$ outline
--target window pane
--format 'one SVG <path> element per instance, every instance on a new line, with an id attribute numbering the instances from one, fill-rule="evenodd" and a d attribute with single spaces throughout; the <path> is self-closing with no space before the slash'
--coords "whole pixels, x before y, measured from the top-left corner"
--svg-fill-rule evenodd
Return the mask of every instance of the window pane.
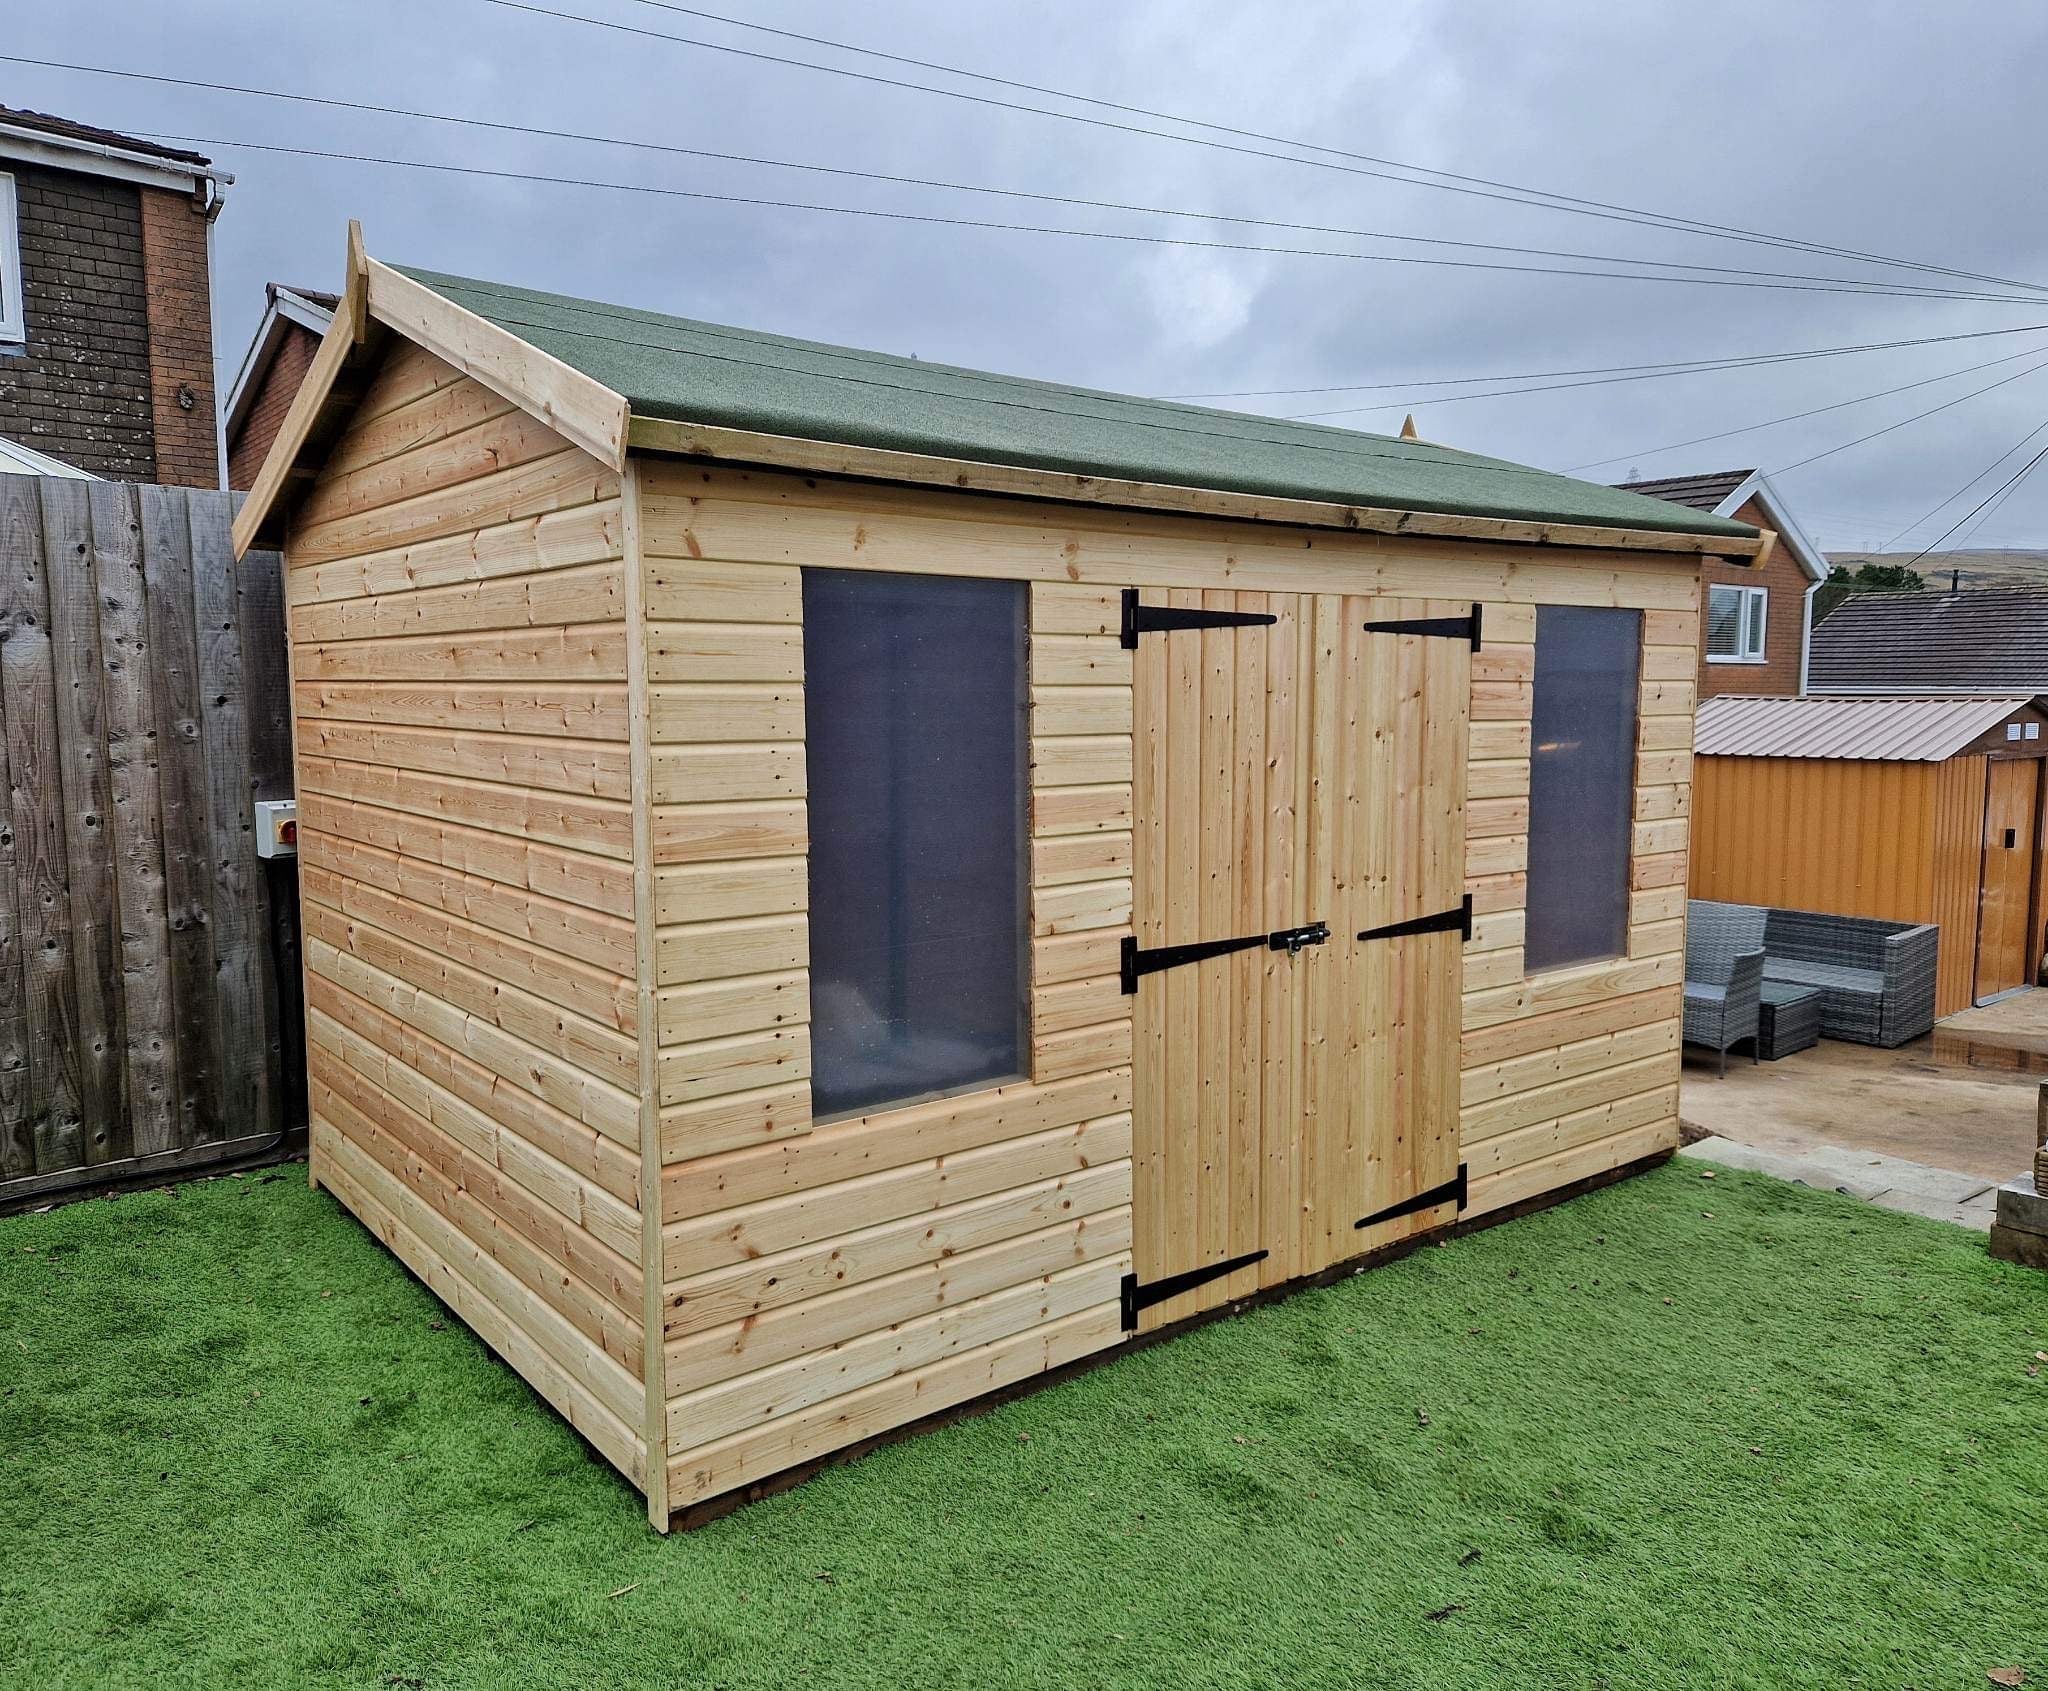
<path id="1" fill-rule="evenodd" d="M 1626 952 L 1641 613 L 1627 610 L 1543 606 L 1538 609 L 1534 691 L 1525 967 L 1531 971 L 1622 955 Z"/>
<path id="2" fill-rule="evenodd" d="M 1761 590 L 1748 593 L 1748 617 L 1749 627 L 1744 656 L 1763 657 L 1765 648 L 1766 604 L 1766 594 Z"/>
<path id="3" fill-rule="evenodd" d="M 1013 1076 L 1022 1070 L 1024 878 L 1024 587 L 1020 584 L 874 573 L 806 570 L 803 584 L 808 799 L 813 1102 L 816 1114 L 859 1110 Z"/>
<path id="4" fill-rule="evenodd" d="M 1708 595 L 1706 652 L 1710 657 L 1737 657 L 1742 621 L 1742 591 L 1736 587 L 1712 586 Z"/>

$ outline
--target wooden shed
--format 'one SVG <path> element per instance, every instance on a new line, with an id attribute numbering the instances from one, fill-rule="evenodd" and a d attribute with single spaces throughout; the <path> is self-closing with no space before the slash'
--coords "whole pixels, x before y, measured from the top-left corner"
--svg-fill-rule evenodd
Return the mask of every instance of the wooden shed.
<path id="1" fill-rule="evenodd" d="M 2043 700 L 2029 696 L 1916 697 L 1717 698 L 1699 708 L 1692 887 L 1695 897 L 1939 925 L 1936 1015 L 1947 1015 L 2038 979 L 2048 916 L 2042 759 L 2048 751 Z"/>
<path id="2" fill-rule="evenodd" d="M 760 1489 L 833 1454 L 1205 1312 L 1636 1165 L 1675 1146 L 1689 775 L 1700 559 L 1754 555 L 1755 530 L 1680 507 L 1433 446 L 937 366 L 376 263 L 352 237 L 345 300 L 237 529 L 286 553 L 308 981 L 313 1180 L 342 1200 L 645 1493 L 653 1522 Z"/>

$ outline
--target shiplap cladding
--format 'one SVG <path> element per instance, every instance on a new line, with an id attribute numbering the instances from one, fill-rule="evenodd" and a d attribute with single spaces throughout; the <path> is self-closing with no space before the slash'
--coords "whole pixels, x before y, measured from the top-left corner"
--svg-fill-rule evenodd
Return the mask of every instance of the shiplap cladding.
<path id="1" fill-rule="evenodd" d="M 1474 896 L 1478 922 L 1462 958 L 1459 1142 L 1473 1178 L 1467 1217 L 1540 1194 L 1674 1145 L 1697 570 L 1690 560 L 1234 523 L 726 468 L 638 454 L 621 479 L 447 367 L 401 348 L 373 388 L 294 523 L 289 553 L 312 1011 L 316 1172 L 648 1493 L 656 1520 L 1118 1343 L 1134 1219 L 1133 1140 L 1156 1145 L 1165 1121 L 1134 1122 L 1132 1007 L 1116 975 L 1135 900 L 1133 659 L 1118 640 L 1121 591 L 1323 595 L 1353 613 L 1482 603 L 1486 642 L 1470 665 L 1463 829 L 1449 810 L 1430 828 Z M 989 577 L 1028 582 L 1030 1040 L 1025 1074 L 979 1091 L 828 1120 L 812 1115 L 802 570 L 811 567 Z M 1629 955 L 1529 979 L 1521 964 L 1535 605 L 1556 601 L 1645 611 Z"/>
<path id="2" fill-rule="evenodd" d="M 625 1473 L 644 1483 L 639 1064 L 622 509 L 619 476 L 452 367 L 398 342 L 294 518 L 286 553 L 306 950 L 312 1171 Z"/>

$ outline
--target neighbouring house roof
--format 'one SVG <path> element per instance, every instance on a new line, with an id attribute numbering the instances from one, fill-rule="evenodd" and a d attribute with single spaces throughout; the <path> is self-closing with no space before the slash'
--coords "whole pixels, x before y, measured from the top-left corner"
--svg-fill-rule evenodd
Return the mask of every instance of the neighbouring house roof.
<path id="1" fill-rule="evenodd" d="M 1799 698 L 1722 695 L 1700 702 L 1695 729 L 1695 755 L 1877 761 L 1944 761 L 2017 714 L 2041 702 L 2032 693 L 2001 696 Z"/>
<path id="2" fill-rule="evenodd" d="M 1152 483 L 1440 513 L 1747 537 L 1752 529 L 1568 477 L 1422 442 L 1158 401 L 840 347 L 400 266 L 404 274 L 625 396 L 633 414 L 814 440 Z"/>
<path id="3" fill-rule="evenodd" d="M 88 472 L 12 440 L 0 436 L 0 474 L 38 475 L 76 479 L 99 479 Z"/>
<path id="4" fill-rule="evenodd" d="M 1680 476 L 1637 480 L 1614 485 L 1626 490 L 1711 512 L 1718 510 L 1727 498 L 1758 473 L 1754 468 Z"/>
<path id="5" fill-rule="evenodd" d="M 2019 589 L 1990 589 L 1938 594 L 1926 592 L 1858 593 L 1846 597 L 1813 631 L 1809 687 L 1815 693 L 1850 694 L 1991 693 L 2048 692 L 2048 592 Z"/>
<path id="6" fill-rule="evenodd" d="M 299 288 L 273 282 L 266 284 L 265 308 L 231 389 L 225 415 L 225 433 L 231 447 L 264 376 L 294 324 L 304 328 L 317 337 L 324 335 L 340 302 L 340 296 L 322 290 Z"/>
<path id="7" fill-rule="evenodd" d="M 232 174 L 216 169 L 206 155 L 57 115 L 0 105 L 0 160 L 18 160 L 153 185 L 182 187 L 205 194 L 211 202 L 219 202 L 221 186 L 233 181 Z"/>
<path id="8" fill-rule="evenodd" d="M 1805 531 L 1767 476 L 1759 469 L 1737 469 L 1681 476 L 1638 480 L 1615 485 L 1622 490 L 1657 498 L 1730 518 L 1754 500 L 1764 511 L 1783 542 L 1813 583 L 1826 580 L 1830 567 L 1824 553 Z"/>

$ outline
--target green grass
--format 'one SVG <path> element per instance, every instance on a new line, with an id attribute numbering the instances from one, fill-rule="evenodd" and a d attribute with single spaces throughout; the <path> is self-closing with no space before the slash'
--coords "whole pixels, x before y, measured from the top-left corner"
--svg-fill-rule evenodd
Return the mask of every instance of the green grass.
<path id="1" fill-rule="evenodd" d="M 1132 1356 L 984 1417 L 883 1451 L 695 1533 L 657 1540 L 632 1492 L 297 1168 L 0 1221 L 0 1674 L 8 1685 L 975 1687 L 1983 1687 L 1987 1668 L 2014 1664 L 2048 1684 L 2048 1410 L 2048 1279 L 1987 1260 L 1980 1237 L 1777 1183 L 1684 1164 Z"/>

